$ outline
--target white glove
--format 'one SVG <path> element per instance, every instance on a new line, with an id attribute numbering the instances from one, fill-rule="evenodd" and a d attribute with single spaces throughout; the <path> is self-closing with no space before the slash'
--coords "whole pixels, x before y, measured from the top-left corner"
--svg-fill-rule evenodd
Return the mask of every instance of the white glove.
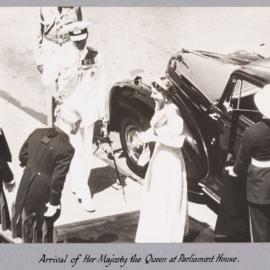
<path id="1" fill-rule="evenodd" d="M 238 175 L 234 172 L 233 168 L 235 167 L 232 166 L 229 166 L 225 167 L 225 170 L 228 171 L 229 175 L 233 177 L 238 177 Z"/>
<path id="2" fill-rule="evenodd" d="M 16 185 L 16 183 L 14 179 L 13 181 L 8 183 L 6 182 L 4 182 L 5 188 L 8 192 L 12 192 L 14 189 Z"/>
<path id="3" fill-rule="evenodd" d="M 108 135 L 108 121 L 104 119 L 100 120 L 102 121 L 101 134 L 103 134 L 104 137 L 107 137 Z"/>
<path id="4" fill-rule="evenodd" d="M 51 217 L 55 214 L 58 209 L 60 209 L 60 205 L 55 205 L 57 206 L 52 205 L 49 203 L 46 204 L 46 205 L 48 209 L 47 210 L 44 214 L 45 217 Z"/>
<path id="5" fill-rule="evenodd" d="M 150 129 L 149 129 L 144 132 L 140 132 L 138 135 L 138 140 L 143 143 L 147 143 L 153 141 L 154 141 L 154 136 L 155 138 L 154 131 L 151 127 Z"/>

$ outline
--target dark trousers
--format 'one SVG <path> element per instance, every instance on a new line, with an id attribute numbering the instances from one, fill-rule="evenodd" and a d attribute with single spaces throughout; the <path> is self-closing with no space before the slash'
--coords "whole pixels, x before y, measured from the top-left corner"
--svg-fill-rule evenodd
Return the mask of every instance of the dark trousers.
<path id="1" fill-rule="evenodd" d="M 251 225 L 251 237 L 253 242 L 270 242 L 270 204 L 262 205 L 257 204 L 249 202 L 249 209 Z"/>
<path id="2" fill-rule="evenodd" d="M 26 214 L 29 217 L 22 227 L 22 218 L 20 215 L 18 223 L 16 227 L 17 237 L 23 237 L 23 229 L 24 231 L 24 243 L 30 243 L 34 242 L 40 243 L 44 242 L 45 243 L 49 243 L 53 242 L 53 240 L 54 222 L 59 218 L 61 211 L 60 209 L 57 209 L 56 213 L 51 217 L 44 217 L 43 213 L 37 213 L 32 217 L 31 218 L 31 213 Z M 35 222 L 37 222 L 36 232 L 37 236 L 35 242 L 34 240 L 34 234 L 33 227 Z M 44 226 L 43 228 L 45 221 L 46 223 L 46 230 L 44 230 Z"/>
<path id="3" fill-rule="evenodd" d="M 246 197 L 246 188 L 245 181 L 240 178 L 232 177 L 225 171 L 222 177 L 223 186 L 221 196 L 221 202 L 219 208 L 217 220 L 215 230 L 215 242 L 249 242 L 250 238 L 249 231 L 250 233 L 249 224 L 248 207 L 248 203 Z"/>
<path id="4" fill-rule="evenodd" d="M 7 203 L 6 198 L 3 187 L 3 183 L 0 182 L 0 194 L 2 193 L 3 198 L 3 202 L 5 206 L 5 220 L 7 228 L 5 229 L 10 229 L 11 223 L 9 211 Z M 3 221 L 1 219 L 1 214 L 0 216 L 0 223 L 3 224 Z"/>

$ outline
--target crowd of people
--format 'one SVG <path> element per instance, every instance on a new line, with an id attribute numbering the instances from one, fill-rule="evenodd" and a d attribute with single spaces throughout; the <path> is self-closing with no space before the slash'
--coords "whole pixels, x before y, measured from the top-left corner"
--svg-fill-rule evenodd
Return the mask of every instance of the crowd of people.
<path id="1" fill-rule="evenodd" d="M 108 119 L 106 112 L 106 100 L 107 96 L 106 73 L 99 51 L 91 46 L 88 30 L 89 22 L 85 21 L 80 7 L 43 7 L 38 10 L 39 23 L 35 36 L 34 51 L 37 68 L 41 74 L 41 80 L 46 91 L 48 127 L 37 129 L 29 135 L 20 150 L 19 159 L 24 170 L 18 189 L 15 202 L 15 223 L 20 224 L 23 208 L 28 216 L 34 212 L 40 226 L 46 217 L 49 221 L 49 229 L 52 230 L 54 221 L 59 217 L 61 210 L 61 197 L 64 184 L 67 176 L 71 179 L 72 192 L 85 211 L 92 212 L 96 210 L 88 183 L 92 161 L 92 147 L 94 124 L 97 120 L 102 120 L 105 126 Z M 161 78 L 152 84 L 152 97 L 155 102 L 155 112 L 150 123 L 150 128 L 137 136 L 138 144 L 144 145 L 155 141 L 155 148 L 146 173 L 143 190 L 143 197 L 135 243 L 153 242 L 163 243 L 182 242 L 189 230 L 187 184 L 185 162 L 181 151 L 185 138 L 183 131 L 184 124 L 178 107 L 172 102 L 173 88 L 166 85 L 166 78 Z M 269 193 L 268 188 L 269 160 L 268 147 L 269 120 L 264 120 L 244 133 L 234 167 L 228 169 L 232 176 L 247 174 L 247 195 L 249 203 L 252 237 L 253 241 L 269 241 Z M 1 189 L 4 182 L 7 191 L 12 191 L 16 182 L 8 165 L 11 159 L 4 133 L 0 130 L 1 147 L 0 164 Z M 256 95 L 255 102 L 266 118 L 270 119 L 269 110 L 261 105 L 266 99 Z M 258 197 L 258 189 L 263 190 L 265 196 Z"/>

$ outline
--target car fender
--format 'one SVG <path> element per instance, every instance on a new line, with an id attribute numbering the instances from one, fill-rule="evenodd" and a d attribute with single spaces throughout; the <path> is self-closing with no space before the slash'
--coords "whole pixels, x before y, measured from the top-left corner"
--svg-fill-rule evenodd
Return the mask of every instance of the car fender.
<path id="1" fill-rule="evenodd" d="M 122 114 L 131 114 L 137 118 L 141 123 L 141 124 L 145 124 L 145 120 L 151 118 L 153 114 L 154 110 L 154 102 L 150 96 L 151 92 L 150 88 L 147 84 L 138 85 L 134 84 L 134 81 L 130 80 L 129 81 L 125 81 L 114 84 L 110 91 L 109 103 L 110 125 L 110 130 L 114 130 L 118 131 L 119 121 Z"/>

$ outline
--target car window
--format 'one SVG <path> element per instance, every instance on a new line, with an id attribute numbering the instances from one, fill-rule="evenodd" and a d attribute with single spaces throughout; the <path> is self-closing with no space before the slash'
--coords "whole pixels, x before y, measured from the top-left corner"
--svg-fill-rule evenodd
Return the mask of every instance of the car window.
<path id="1" fill-rule="evenodd" d="M 247 96 L 253 96 L 260 88 L 246 81 L 242 80 L 237 80 L 233 91 L 232 96 L 233 99 L 237 99 L 241 96 L 243 98 Z"/>
<path id="2" fill-rule="evenodd" d="M 234 86 L 230 94 L 226 99 L 224 103 L 225 106 L 228 111 L 235 109 L 243 110 L 243 115 L 244 115 L 249 118 L 252 122 L 256 122 L 260 120 L 261 118 L 261 114 L 259 113 L 257 108 L 254 102 L 254 95 L 260 88 L 253 84 L 245 80 L 239 79 L 234 79 L 233 84 L 234 82 Z"/>

